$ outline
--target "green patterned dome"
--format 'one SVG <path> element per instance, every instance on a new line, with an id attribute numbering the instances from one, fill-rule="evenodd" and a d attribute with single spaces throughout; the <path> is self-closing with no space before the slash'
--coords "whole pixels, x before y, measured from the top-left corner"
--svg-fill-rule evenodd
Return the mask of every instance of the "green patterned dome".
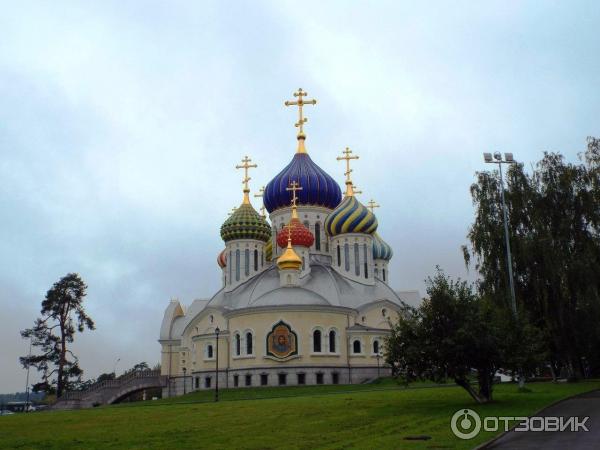
<path id="1" fill-rule="evenodd" d="M 254 209 L 250 203 L 243 202 L 235 211 L 223 224 L 220 231 L 221 237 L 224 242 L 239 239 L 250 239 L 259 240 L 265 242 L 269 241 L 271 234 L 271 228 L 264 218 L 259 215 Z"/>

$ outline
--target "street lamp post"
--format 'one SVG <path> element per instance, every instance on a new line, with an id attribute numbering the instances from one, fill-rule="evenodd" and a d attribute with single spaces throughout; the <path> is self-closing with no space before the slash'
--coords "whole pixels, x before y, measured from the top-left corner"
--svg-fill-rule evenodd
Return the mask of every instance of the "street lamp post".
<path id="1" fill-rule="evenodd" d="M 492 153 L 483 153 L 485 163 L 497 164 L 499 169 L 501 187 L 500 185 L 502 206 L 504 231 L 505 237 L 505 246 L 507 262 L 511 300 L 511 309 L 516 319 L 518 315 L 516 301 L 514 283 L 512 261 L 508 226 L 507 209 L 505 201 L 503 175 L 502 168 L 502 164 L 512 164 L 516 163 L 512 153 L 504 153 L 504 160 L 500 152 L 495 152 L 492 157 Z"/>
<path id="2" fill-rule="evenodd" d="M 185 366 L 182 370 L 183 370 L 184 380 L 182 381 L 184 381 L 183 385 L 184 391 L 184 396 L 186 393 L 186 374 L 187 370 Z"/>
<path id="3" fill-rule="evenodd" d="M 28 363 L 27 367 L 26 384 L 26 400 L 25 411 L 27 414 L 29 407 L 29 401 L 30 397 L 29 382 L 30 366 Z M 30 336 L 29 356 L 30 359 L 31 357 L 31 351 L 32 343 L 31 338 Z"/>
<path id="4" fill-rule="evenodd" d="M 114 365 L 113 373 L 114 373 L 116 379 L 116 372 L 117 366 L 120 360 L 120 357 L 116 359 Z"/>
<path id="5" fill-rule="evenodd" d="M 215 402 L 219 402 L 219 387 L 218 389 L 219 381 L 219 335 L 220 331 L 219 327 L 216 327 L 215 331 L 216 337 L 216 371 L 215 392 Z"/>

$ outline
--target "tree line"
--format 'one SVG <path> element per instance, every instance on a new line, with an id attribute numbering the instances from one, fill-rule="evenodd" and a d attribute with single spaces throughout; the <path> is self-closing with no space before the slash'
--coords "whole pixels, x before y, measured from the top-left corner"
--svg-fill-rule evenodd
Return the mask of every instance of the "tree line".
<path id="1" fill-rule="evenodd" d="M 387 344 L 387 358 L 397 375 L 410 379 L 425 378 L 435 380 L 450 379 L 462 386 L 479 402 L 491 401 L 493 379 L 498 370 L 505 370 L 524 377 L 540 376 L 563 377 L 572 380 L 600 375 L 600 225 L 600 139 L 589 137 L 586 149 L 575 163 L 567 162 L 560 153 L 545 153 L 540 161 L 529 168 L 522 164 L 512 164 L 508 170 L 505 186 L 501 186 L 499 173 L 495 171 L 478 172 L 470 190 L 475 210 L 475 218 L 467 233 L 468 243 L 462 249 L 466 267 L 476 270 L 479 279 L 473 284 L 451 279 L 440 270 L 427 280 L 427 297 L 419 308 L 408 308 L 395 324 Z M 511 311 L 501 196 L 501 188 L 505 194 L 518 311 L 516 317 Z"/>

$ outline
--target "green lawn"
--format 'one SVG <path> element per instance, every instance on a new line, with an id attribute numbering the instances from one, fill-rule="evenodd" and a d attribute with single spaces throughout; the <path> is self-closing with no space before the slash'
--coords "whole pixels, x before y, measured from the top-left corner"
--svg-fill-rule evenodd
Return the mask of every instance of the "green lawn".
<path id="1" fill-rule="evenodd" d="M 455 386 L 415 389 L 407 389 L 385 381 L 379 386 L 327 386 L 275 389 L 261 388 L 222 392 L 225 401 L 217 403 L 207 402 L 202 393 L 195 393 L 185 398 L 188 403 L 172 403 L 172 398 L 167 400 L 67 412 L 50 412 L 0 417 L 0 448 L 34 448 L 55 449 L 78 448 L 128 448 L 151 449 L 190 448 L 252 448 L 256 449 L 369 448 L 435 449 L 446 448 L 469 449 L 490 438 L 491 434 L 481 434 L 471 441 L 462 441 L 454 437 L 449 428 L 450 418 L 457 409 L 469 407 L 483 415 L 528 415 L 557 400 L 579 393 L 600 388 L 600 382 L 585 382 L 569 384 L 529 383 L 530 393 L 518 393 L 515 384 L 496 386 L 494 403 L 482 406 L 476 405 L 463 390 Z M 233 399 L 243 394 L 280 397 L 237 401 Z M 404 438 L 412 435 L 427 435 L 432 437 L 427 441 L 411 441 Z"/>

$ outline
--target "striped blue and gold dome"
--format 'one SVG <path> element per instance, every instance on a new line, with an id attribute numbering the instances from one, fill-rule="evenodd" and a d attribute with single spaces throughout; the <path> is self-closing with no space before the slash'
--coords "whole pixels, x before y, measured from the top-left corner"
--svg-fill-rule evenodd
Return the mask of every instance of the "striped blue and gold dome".
<path id="1" fill-rule="evenodd" d="M 376 231 L 373 235 L 373 242 L 372 247 L 373 259 L 379 259 L 388 261 L 392 258 L 393 254 L 392 248 L 381 238 Z"/>
<path id="2" fill-rule="evenodd" d="M 358 201 L 354 195 L 347 195 L 344 199 L 327 217 L 325 223 L 325 229 L 329 236 L 334 236 L 346 233 L 362 233 L 371 234 L 376 231 L 378 224 L 376 217 L 370 210 Z"/>

